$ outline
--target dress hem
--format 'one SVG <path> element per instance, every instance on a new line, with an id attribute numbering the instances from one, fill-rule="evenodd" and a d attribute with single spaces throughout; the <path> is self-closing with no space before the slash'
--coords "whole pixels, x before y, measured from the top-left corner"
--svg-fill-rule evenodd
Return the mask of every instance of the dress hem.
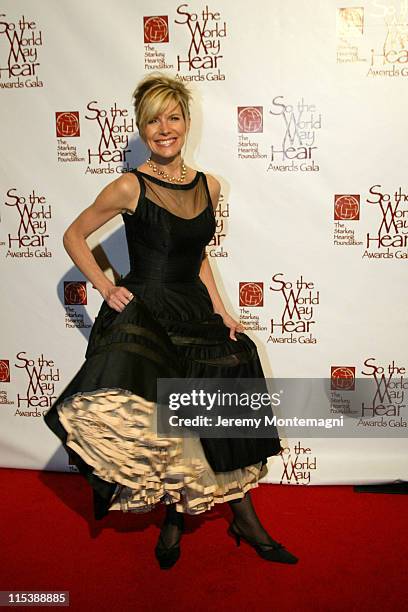
<path id="1" fill-rule="evenodd" d="M 156 404 L 125 389 L 101 388 L 92 392 L 78 392 L 68 397 L 57 406 L 60 424 L 68 434 L 64 445 L 75 452 L 87 466 L 91 466 L 93 475 L 112 485 L 117 485 L 114 493 L 105 502 L 107 511 L 116 510 L 127 512 L 148 512 L 160 503 L 175 504 L 178 511 L 190 514 L 199 514 L 212 508 L 215 504 L 242 498 L 249 489 L 256 487 L 267 470 L 266 464 L 261 462 L 224 472 L 214 472 L 206 459 L 198 436 L 186 439 L 180 438 L 158 438 L 152 425 L 156 412 Z"/>

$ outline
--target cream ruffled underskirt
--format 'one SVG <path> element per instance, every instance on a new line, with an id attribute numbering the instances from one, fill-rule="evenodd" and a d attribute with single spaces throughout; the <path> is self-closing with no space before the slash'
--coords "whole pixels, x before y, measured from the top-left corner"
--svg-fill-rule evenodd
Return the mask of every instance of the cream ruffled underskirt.
<path id="1" fill-rule="evenodd" d="M 186 438 L 161 438 L 156 435 L 156 404 L 123 389 L 102 389 L 89 393 L 76 393 L 58 406 L 61 424 L 68 433 L 66 445 L 71 448 L 89 465 L 93 467 L 93 473 L 105 481 L 118 483 L 108 510 L 120 510 L 126 512 L 146 512 L 151 510 L 160 502 L 167 504 L 174 503 L 177 511 L 192 514 L 198 514 L 209 510 L 214 504 L 240 498 L 251 488 L 258 486 L 258 482 L 267 473 L 267 466 L 260 463 L 226 472 L 215 473 L 207 462 L 198 436 Z"/>

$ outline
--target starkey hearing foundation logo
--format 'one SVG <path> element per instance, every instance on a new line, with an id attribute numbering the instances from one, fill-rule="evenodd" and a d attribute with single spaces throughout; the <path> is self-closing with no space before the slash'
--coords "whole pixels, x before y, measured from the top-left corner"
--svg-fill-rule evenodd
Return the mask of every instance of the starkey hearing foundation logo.
<path id="1" fill-rule="evenodd" d="M 124 173 L 131 169 L 128 158 L 131 152 L 129 141 L 135 130 L 134 118 L 130 116 L 128 109 L 121 107 L 116 101 L 104 108 L 95 99 L 87 104 L 84 118 L 97 127 L 95 141 L 87 147 L 85 156 L 78 151 L 78 146 L 67 139 L 80 137 L 80 111 L 56 111 L 55 116 L 55 122 L 57 141 L 57 151 L 58 161 L 62 163 L 83 162 L 87 164 L 84 174 L 101 174 Z"/>
<path id="2" fill-rule="evenodd" d="M 331 389 L 330 396 L 330 412 L 335 414 L 352 415 L 357 413 L 357 411 L 354 407 L 353 397 L 349 397 L 355 389 L 355 382 L 356 384 L 355 374 L 356 368 L 352 365 L 343 365 L 339 366 L 331 366 L 330 379 L 330 385 Z"/>
<path id="3" fill-rule="evenodd" d="M 246 106 L 244 107 L 238 107 L 237 111 L 238 117 L 238 129 L 239 133 L 256 133 L 263 132 L 263 106 Z"/>
<path id="4" fill-rule="evenodd" d="M 76 145 L 68 142 L 68 138 L 80 138 L 80 118 L 79 111 L 61 111 L 55 113 L 55 124 L 57 140 L 57 158 L 58 162 L 66 163 L 67 162 L 84 162 L 85 158 L 79 155 L 77 149 Z"/>
<path id="5" fill-rule="evenodd" d="M 264 305 L 264 285 L 263 281 L 248 281 L 244 282 L 239 282 L 239 320 L 244 326 L 246 330 L 259 331 L 267 331 L 267 327 L 261 323 L 260 317 L 258 313 L 251 309 L 265 306 Z"/>
<path id="6" fill-rule="evenodd" d="M 387 3 L 379 1 L 371 4 L 367 7 L 347 7 L 337 8 L 336 21 L 337 51 L 337 62 L 344 64 L 361 63 L 369 66 L 365 76 L 372 77 L 382 77 L 403 78 L 408 76 L 408 31 L 406 25 L 408 21 L 408 4 L 406 0 Z M 367 54 L 366 49 L 371 49 Z"/>
<path id="7" fill-rule="evenodd" d="M 47 412 L 56 398 L 55 391 L 55 383 L 60 382 L 60 370 L 56 366 L 54 361 L 46 357 L 42 354 L 36 357 L 29 357 L 25 351 L 20 351 L 16 356 L 16 363 L 14 364 L 17 369 L 23 370 L 26 374 L 27 386 L 23 392 L 18 392 L 16 400 L 17 407 L 14 416 L 29 417 L 41 417 Z"/>
<path id="8" fill-rule="evenodd" d="M 80 132 L 79 111 L 71 111 L 69 112 L 56 112 L 56 135 L 63 138 L 68 137 L 80 137 Z"/>
<path id="9" fill-rule="evenodd" d="M 186 43 L 178 45 L 178 53 L 162 45 L 170 41 L 169 17 L 165 15 L 155 16 L 144 16 L 143 21 L 145 50 L 144 61 L 146 70 L 169 69 L 176 70 L 176 78 L 185 81 L 208 81 L 215 82 L 225 80 L 226 76 L 222 69 L 222 65 L 224 57 L 222 45 L 227 36 L 227 25 L 220 12 L 207 6 L 198 12 L 190 10 L 188 2 L 178 5 L 172 18 L 172 22 L 179 32 L 173 34 L 180 42 L 183 38 L 182 31 L 187 34 Z"/>
<path id="10" fill-rule="evenodd" d="M 282 461 L 283 467 L 280 479 L 280 484 L 290 484 L 307 485 L 311 483 L 312 475 L 317 471 L 317 457 L 313 453 L 312 449 L 308 446 L 303 446 L 300 440 L 294 444 L 290 444 L 282 449 L 280 456 Z"/>
<path id="11" fill-rule="evenodd" d="M 303 275 L 293 281 L 286 279 L 284 273 L 277 273 L 272 276 L 269 290 L 281 296 L 280 305 L 280 313 L 270 318 L 268 342 L 278 343 L 301 344 L 315 344 L 319 341 L 315 334 L 316 318 L 316 310 L 320 303 L 320 292 L 316 289 L 314 281 L 304 279 Z M 275 309 L 278 313 L 278 301 L 274 299 Z"/>
<path id="12" fill-rule="evenodd" d="M 341 7 L 337 9 L 336 18 L 337 55 L 337 63 L 347 63 L 366 62 L 367 60 L 359 55 L 363 43 L 364 23 L 364 7 Z"/>
<path id="13" fill-rule="evenodd" d="M 0 359 L 0 382 L 2 383 L 6 382 L 10 382 L 10 369 L 9 360 L 5 359 Z"/>
<path id="14" fill-rule="evenodd" d="M 46 197 L 37 193 L 34 189 L 29 195 L 23 195 L 16 187 L 8 189 L 6 193 L 6 198 L 4 204 L 13 211 L 12 216 L 6 218 L 6 225 L 11 229 L 6 235 L 6 241 L 0 244 L 6 247 L 5 258 L 25 258 L 27 257 L 52 258 L 52 252 L 49 248 L 50 236 L 49 222 L 52 217 L 51 205 L 47 203 Z"/>
<path id="15" fill-rule="evenodd" d="M 40 57 L 39 56 L 43 45 L 42 32 L 39 28 L 36 21 L 23 15 L 16 20 L 9 19 L 6 14 L 0 13 L 0 89 L 30 88 L 35 87 L 43 87 L 44 83 L 39 78 Z"/>
<path id="16" fill-rule="evenodd" d="M 374 389 L 371 398 L 363 401 L 361 404 L 361 416 L 358 422 L 358 426 L 365 427 L 383 428 L 387 427 L 392 428 L 408 427 L 407 414 L 407 402 L 408 382 L 405 377 L 406 375 L 406 367 L 396 363 L 395 360 L 385 364 L 379 364 L 374 356 L 365 360 L 363 368 L 361 372 L 362 376 L 374 380 Z"/>
<path id="17" fill-rule="evenodd" d="M 331 378 L 330 376 L 332 390 L 355 390 L 355 366 L 331 366 Z"/>
<path id="18" fill-rule="evenodd" d="M 87 290 L 86 281 L 70 281 L 64 281 L 64 293 L 65 315 L 65 328 L 89 328 L 92 324 L 86 320 L 83 306 L 87 305 Z"/>
<path id="19" fill-rule="evenodd" d="M 260 143 L 257 139 L 247 135 L 248 134 L 256 134 L 263 133 L 263 106 L 241 106 L 237 107 L 238 143 L 238 159 L 258 159 L 267 158 L 267 154 L 260 151 Z"/>
<path id="20" fill-rule="evenodd" d="M 263 306 L 263 282 L 239 282 L 239 306 L 250 306 L 252 307 Z"/>
<path id="21" fill-rule="evenodd" d="M 362 241 L 356 239 L 356 230 L 353 223 L 350 226 L 348 222 L 355 222 L 360 219 L 360 194 L 335 194 L 334 199 L 334 221 L 333 244 L 336 246 L 359 246 L 364 245 Z"/>
<path id="22" fill-rule="evenodd" d="M 147 16 L 143 17 L 144 40 L 144 66 L 145 70 L 155 70 L 174 69 L 174 63 L 168 63 L 167 56 L 169 52 L 166 48 L 163 48 L 163 43 L 168 43 L 170 39 L 169 36 L 169 20 L 167 15 L 159 16 Z"/>
<path id="23" fill-rule="evenodd" d="M 352 194 L 343 194 L 339 195 L 335 195 L 334 208 L 334 220 L 358 220 L 360 212 L 360 195 L 358 194 L 350 195 Z"/>
<path id="24" fill-rule="evenodd" d="M 8 359 L 0 359 L 0 384 L 5 383 L 10 383 L 11 379 L 10 368 L 10 364 Z M 10 405 L 14 404 L 14 401 L 9 399 L 8 394 L 9 391 L 5 388 L 0 388 L 0 405 Z"/>
<path id="25" fill-rule="evenodd" d="M 169 33 L 168 16 L 147 16 L 143 17 L 144 33 L 144 43 L 152 43 L 156 44 L 161 43 L 169 43 Z"/>
<path id="26" fill-rule="evenodd" d="M 87 296 L 86 281 L 64 281 L 64 301 L 65 305 L 87 305 Z"/>

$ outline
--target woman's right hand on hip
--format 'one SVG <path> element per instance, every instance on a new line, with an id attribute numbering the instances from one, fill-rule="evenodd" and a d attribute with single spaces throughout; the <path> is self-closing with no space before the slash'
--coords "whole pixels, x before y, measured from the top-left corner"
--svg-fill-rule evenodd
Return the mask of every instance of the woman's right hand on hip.
<path id="1" fill-rule="evenodd" d="M 121 313 L 124 309 L 135 296 L 125 287 L 112 285 L 112 287 L 108 288 L 104 293 L 103 297 L 109 307 Z"/>

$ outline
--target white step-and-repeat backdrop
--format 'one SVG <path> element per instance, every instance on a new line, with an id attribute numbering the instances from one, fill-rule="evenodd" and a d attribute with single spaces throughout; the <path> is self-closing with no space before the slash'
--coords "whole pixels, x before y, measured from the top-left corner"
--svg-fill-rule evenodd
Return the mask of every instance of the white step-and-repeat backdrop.
<path id="1" fill-rule="evenodd" d="M 193 92 L 192 125 L 185 156 L 188 164 L 217 176 L 223 187 L 217 214 L 217 232 L 207 252 L 227 309 L 242 321 L 257 344 L 266 376 L 331 379 L 331 416 L 346 415 L 350 407 L 343 390 L 351 391 L 357 379 L 373 380 L 377 397 L 359 406 L 352 437 L 285 437 L 283 455 L 271 458 L 266 482 L 308 484 L 390 482 L 407 479 L 408 467 L 406 436 L 408 416 L 405 385 L 407 354 L 408 178 L 406 170 L 408 55 L 408 5 L 406 0 L 348 2 L 307 0 L 213 1 L 123 0 L 119 3 L 96 0 L 62 2 L 5 0 L 0 16 L 1 182 L 0 255 L 2 275 L 2 326 L 0 356 L 0 466 L 75 471 L 57 439 L 40 418 L 79 368 L 84 358 L 87 337 L 102 299 L 71 262 L 62 245 L 63 231 L 109 181 L 139 164 L 147 157 L 132 115 L 131 93 L 142 76 L 159 69 L 188 83 Z M 123 223 L 119 215 L 88 241 L 108 275 L 126 274 L 129 268 Z"/>

